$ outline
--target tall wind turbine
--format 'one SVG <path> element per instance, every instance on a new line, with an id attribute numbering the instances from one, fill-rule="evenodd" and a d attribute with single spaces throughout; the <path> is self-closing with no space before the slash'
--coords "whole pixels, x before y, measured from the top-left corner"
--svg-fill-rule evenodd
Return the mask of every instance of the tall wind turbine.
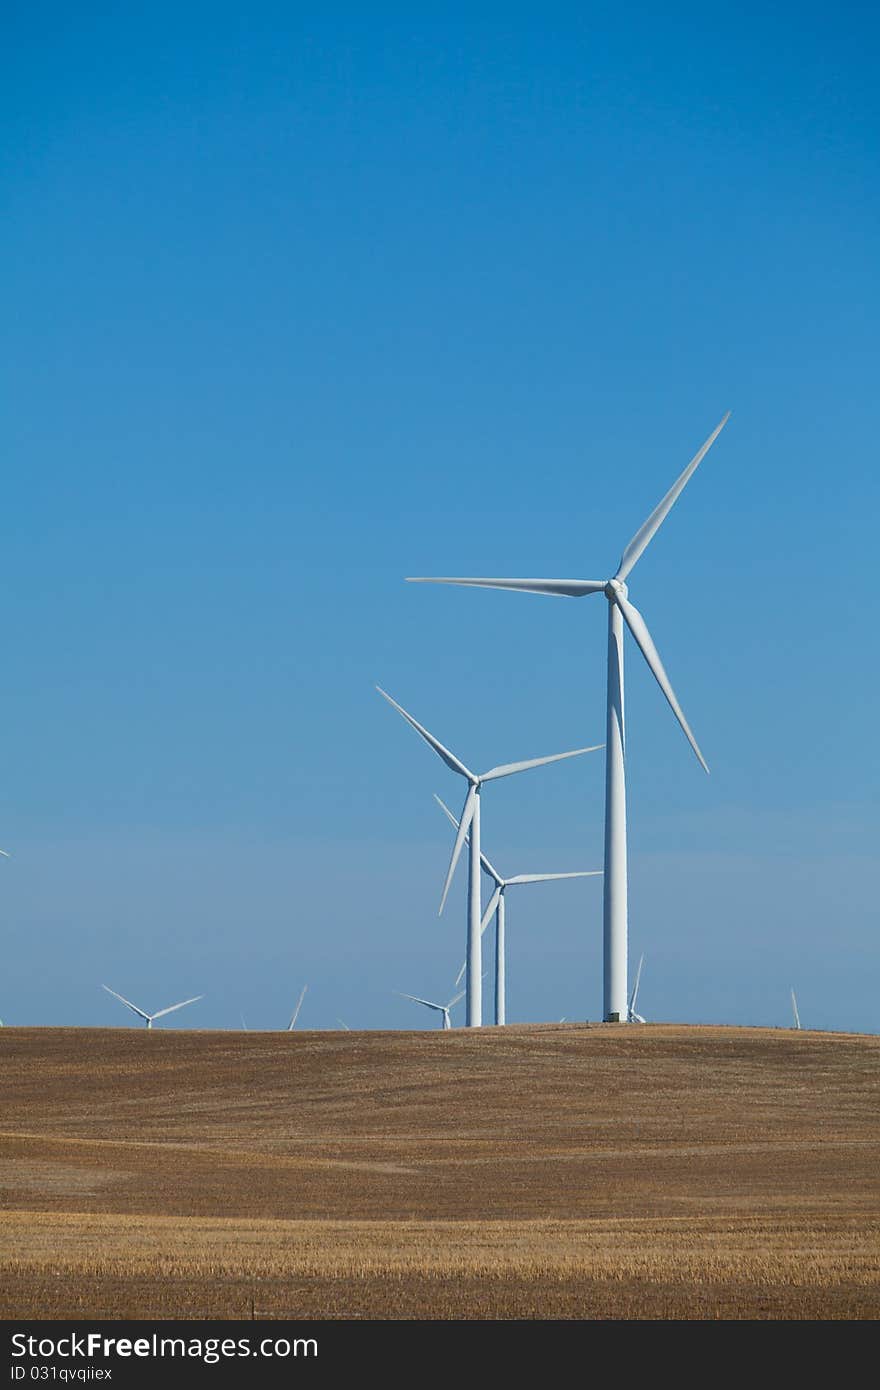
<path id="1" fill-rule="evenodd" d="M 197 996 L 175 1004 L 152 1014 L 148 1014 L 130 1001 L 105 985 L 101 987 L 115 997 L 137 1015 L 144 1020 L 147 1029 L 151 1029 L 155 1020 L 164 1016 L 204 997 L 205 996 Z"/>
<path id="2" fill-rule="evenodd" d="M 793 988 L 791 990 L 791 1000 L 793 1012 L 794 1026 L 796 1030 L 801 1030 L 801 1025 L 795 992 Z"/>
<path id="3" fill-rule="evenodd" d="M 631 1023 L 637 1023 L 644 1024 L 646 1020 L 641 1015 L 636 1012 L 636 1005 L 641 975 L 645 957 L 643 953 L 640 957 L 634 985 L 628 1006 L 627 1015 L 627 1021 Z"/>
<path id="4" fill-rule="evenodd" d="M 480 873 L 480 796 L 483 783 L 596 750 L 603 745 L 578 749 L 553 755 L 497 766 L 482 774 L 476 774 L 471 771 L 383 690 L 377 686 L 379 692 L 428 743 L 451 770 L 464 777 L 468 783 L 468 789 L 438 911 L 442 913 L 450 885 L 465 839 L 469 835 L 468 925 L 467 944 L 467 1027 L 482 1026 L 481 916 Z"/>
<path id="5" fill-rule="evenodd" d="M 287 1031 L 294 1030 L 308 985 L 304 985 L 299 996 L 298 1000 L 288 1026 Z"/>
<path id="6" fill-rule="evenodd" d="M 460 990 L 445 1006 L 419 997 L 396 991 L 400 996 L 422 1005 L 432 1010 L 439 1011 L 442 1015 L 442 1029 L 447 1030 L 452 1028 L 450 1017 L 450 1011 L 464 996 L 467 990 Z"/>
<path id="7" fill-rule="evenodd" d="M 642 615 L 629 600 L 626 579 L 664 521 L 674 503 L 730 416 L 728 412 L 628 544 L 614 575 L 608 580 L 468 578 L 411 578 L 409 582 L 440 583 L 578 598 L 588 594 L 604 593 L 609 605 L 608 632 L 605 839 L 604 924 L 604 1020 L 612 1023 L 627 1019 L 627 852 L 626 825 L 623 624 L 628 627 L 704 770 L 709 770 L 679 704 Z"/>
<path id="8" fill-rule="evenodd" d="M 481 934 L 485 931 L 494 913 L 496 925 L 495 956 L 495 1025 L 503 1025 L 506 1021 L 506 966 L 505 943 L 505 894 L 508 887 L 523 884 L 601 875 L 601 870 L 563 873 L 515 875 L 505 879 L 496 870 L 482 851 L 480 857 L 482 868 L 495 883 L 495 889 L 481 921 Z M 435 794 L 435 799 L 453 825 L 458 828 L 459 822 L 440 797 Z M 463 965 L 456 984 L 460 980 L 465 968 Z"/>

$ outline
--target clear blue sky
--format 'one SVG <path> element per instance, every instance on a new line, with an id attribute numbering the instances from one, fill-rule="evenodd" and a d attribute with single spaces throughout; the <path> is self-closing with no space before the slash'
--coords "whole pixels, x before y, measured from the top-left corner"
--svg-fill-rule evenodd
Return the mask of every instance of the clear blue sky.
<path id="1" fill-rule="evenodd" d="M 641 1004 L 652 1019 L 787 1024 L 793 984 L 805 1026 L 880 1030 L 877 569 L 878 21 L 865 5 L 618 5 L 406 6 L 172 5 L 19 5 L 7 13 L 0 75 L 5 456 L 0 562 L 5 599 L 0 831 L 4 947 L 0 1017 L 16 1023 L 127 1024 L 102 981 L 151 1009 L 204 991 L 180 1022 L 203 1027 L 282 1027 L 304 982 L 303 1026 L 435 1026 L 391 990 L 447 997 L 463 954 L 465 881 L 459 877 L 443 920 L 435 914 L 450 841 L 430 793 L 461 803 L 459 783 L 374 692 L 376 680 L 477 768 L 603 739 L 605 604 L 404 585 L 406 573 L 609 575 L 625 543 L 726 409 L 734 415 L 630 582 L 713 773 L 704 776 L 631 642 L 627 647 L 632 960 L 647 952 Z M 513 1021 L 601 1016 L 601 889 L 598 881 L 520 890 L 509 906 L 509 1013 Z M 492 786 L 484 799 L 484 846 L 503 871 L 601 866 L 603 765 L 597 756 Z"/>

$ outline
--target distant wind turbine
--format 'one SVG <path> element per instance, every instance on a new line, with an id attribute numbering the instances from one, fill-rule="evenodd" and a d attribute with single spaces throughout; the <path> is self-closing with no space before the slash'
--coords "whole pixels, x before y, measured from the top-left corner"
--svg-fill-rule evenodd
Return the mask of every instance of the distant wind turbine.
<path id="1" fill-rule="evenodd" d="M 341 1018 L 337 1017 L 337 1021 L 345 1031 L 351 1031 L 350 1027 L 344 1022 Z"/>
<path id="2" fill-rule="evenodd" d="M 450 1011 L 464 996 L 467 991 L 461 990 L 445 1005 L 440 1004 L 415 996 L 410 995 L 399 991 L 395 991 L 399 996 L 422 1005 L 432 1010 L 439 1011 L 442 1015 L 442 1029 L 447 1030 L 452 1028 L 450 1017 Z"/>
<path id="3" fill-rule="evenodd" d="M 289 1022 L 287 1032 L 294 1029 L 308 985 L 304 985 L 297 1002 L 296 1006 Z"/>
<path id="4" fill-rule="evenodd" d="M 467 1027 L 477 1027 L 482 1025 L 481 911 L 480 856 L 480 796 L 483 783 L 600 749 L 600 745 L 498 766 L 482 774 L 474 773 L 446 748 L 383 690 L 377 686 L 379 692 L 423 738 L 449 768 L 468 780 L 468 789 L 444 886 L 439 909 L 442 913 L 455 869 L 466 838 L 469 834 L 468 920 L 466 971 Z"/>
<path id="5" fill-rule="evenodd" d="M 643 1024 L 647 1021 L 636 1012 L 636 1005 L 641 975 L 645 957 L 643 953 L 640 957 L 634 985 L 627 1009 L 627 1021 L 631 1023 L 638 1023 Z"/>
<path id="6" fill-rule="evenodd" d="M 791 990 L 791 999 L 794 1021 L 794 1026 L 796 1030 L 801 1030 L 801 1025 L 795 992 L 793 988 Z"/>
<path id="7" fill-rule="evenodd" d="M 116 998 L 137 1015 L 144 1020 L 148 1030 L 152 1028 L 154 1021 L 189 1004 L 196 1002 L 205 996 L 200 995 L 172 1005 L 166 1008 L 151 1014 L 144 1011 L 127 999 L 105 985 L 101 985 L 105 990 Z"/>
<path id="8" fill-rule="evenodd" d="M 495 889 L 481 920 L 480 932 L 484 933 L 494 913 L 496 924 L 495 957 L 495 1025 L 504 1025 L 506 1021 L 506 955 L 505 932 L 505 894 L 508 887 L 523 884 L 601 875 L 601 870 L 545 874 L 524 874 L 503 878 L 493 866 L 481 851 L 480 860 L 482 868 L 495 883 Z M 440 797 L 434 794 L 435 799 L 453 825 L 458 828 L 459 822 Z M 460 981 L 465 969 L 463 965 L 455 984 Z"/>
<path id="9" fill-rule="evenodd" d="M 410 578 L 408 582 L 450 584 L 575 598 L 602 592 L 608 601 L 608 634 L 604 911 L 604 1020 L 610 1023 L 627 1019 L 627 848 L 626 823 L 623 624 L 628 627 L 701 765 L 708 773 L 708 767 L 679 704 L 642 615 L 629 600 L 626 579 L 667 516 L 678 497 L 729 418 L 728 412 L 625 548 L 614 577 L 606 580 L 515 578 Z"/>

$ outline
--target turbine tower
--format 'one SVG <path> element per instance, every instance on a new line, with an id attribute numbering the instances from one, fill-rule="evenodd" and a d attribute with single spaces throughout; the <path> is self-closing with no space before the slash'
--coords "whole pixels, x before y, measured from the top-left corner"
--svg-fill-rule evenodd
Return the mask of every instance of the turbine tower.
<path id="1" fill-rule="evenodd" d="M 688 481 L 730 417 L 728 412 L 625 548 L 615 574 L 608 580 L 517 578 L 410 578 L 408 582 L 452 584 L 576 598 L 602 592 L 608 601 L 608 634 L 604 903 L 604 1019 L 610 1023 L 627 1019 L 627 850 L 626 824 L 623 625 L 628 627 L 705 772 L 709 769 L 679 704 L 642 615 L 629 600 L 626 579 L 650 543 Z"/>
<path id="2" fill-rule="evenodd" d="M 152 1014 L 148 1014 L 130 1001 L 105 985 L 101 985 L 105 990 L 119 1000 L 138 1016 L 144 1020 L 148 1030 L 152 1028 L 154 1021 L 193 1002 L 197 1002 L 205 996 L 197 996 L 175 1004 Z"/>
<path id="3" fill-rule="evenodd" d="M 482 774 L 476 774 L 471 771 L 383 690 L 377 686 L 379 692 L 426 741 L 451 770 L 464 777 L 469 784 L 438 911 L 442 913 L 451 882 L 465 839 L 469 835 L 468 923 L 467 944 L 467 1027 L 479 1027 L 482 1023 L 481 910 L 480 880 L 480 795 L 483 783 L 534 768 L 597 750 L 601 745 L 498 766 Z"/>
<path id="4" fill-rule="evenodd" d="M 481 851 L 480 859 L 482 868 L 495 883 L 495 889 L 481 921 L 481 934 L 485 931 L 494 913 L 496 925 L 495 956 L 495 1025 L 504 1025 L 506 1021 L 506 958 L 505 935 L 505 894 L 508 887 L 523 884 L 601 875 L 601 870 L 545 874 L 526 874 L 503 878 Z M 458 828 L 459 822 L 440 797 L 435 794 L 435 799 L 453 825 Z M 465 969 L 464 964 L 455 983 L 458 984 Z"/>
<path id="5" fill-rule="evenodd" d="M 450 1011 L 464 996 L 466 991 L 461 989 L 447 1004 L 443 1005 L 401 992 L 395 991 L 399 996 L 425 1006 L 430 1009 L 438 1011 L 442 1014 L 442 1022 L 441 1027 L 445 1030 L 451 1029 Z"/>

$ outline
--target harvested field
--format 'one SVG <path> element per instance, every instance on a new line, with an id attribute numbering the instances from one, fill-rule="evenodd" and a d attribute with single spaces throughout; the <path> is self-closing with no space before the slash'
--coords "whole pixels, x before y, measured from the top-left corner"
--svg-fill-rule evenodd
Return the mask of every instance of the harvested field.
<path id="1" fill-rule="evenodd" d="M 256 1316 L 408 1318 L 876 1318 L 880 1308 L 880 1039 L 871 1036 L 729 1028 L 564 1024 L 428 1033 L 205 1033 L 165 1030 L 10 1029 L 0 1031 L 0 1317 L 234 1317 Z"/>

